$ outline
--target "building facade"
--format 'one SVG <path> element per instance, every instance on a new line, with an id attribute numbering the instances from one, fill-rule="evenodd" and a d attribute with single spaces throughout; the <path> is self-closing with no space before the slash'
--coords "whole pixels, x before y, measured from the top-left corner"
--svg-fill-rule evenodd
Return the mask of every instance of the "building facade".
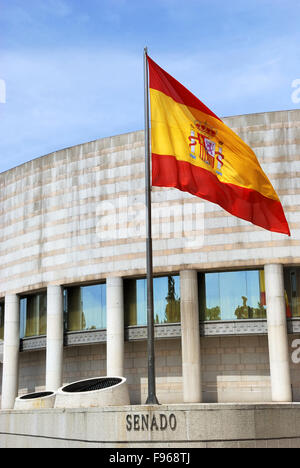
<path id="1" fill-rule="evenodd" d="M 0 241 L 0 383 L 2 409 L 12 409 L 16 395 L 43 390 L 55 390 L 66 383 L 101 375 L 121 375 L 127 377 L 132 405 L 145 403 L 147 395 L 146 271 L 145 217 L 144 132 L 137 132 L 96 141 L 60 151 L 29 162 L 0 175 L 1 196 L 0 203 L 1 230 Z M 230 215 L 217 206 L 175 189 L 152 188 L 157 393 L 160 403 L 300 401 L 300 110 L 227 117 L 224 121 L 251 146 L 281 199 L 291 231 L 291 237 L 269 232 Z"/>

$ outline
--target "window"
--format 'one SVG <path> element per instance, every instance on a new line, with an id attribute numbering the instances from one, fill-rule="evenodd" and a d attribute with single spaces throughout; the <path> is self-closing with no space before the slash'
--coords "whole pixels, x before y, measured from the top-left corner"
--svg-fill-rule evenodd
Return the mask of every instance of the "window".
<path id="1" fill-rule="evenodd" d="M 300 268 L 285 268 L 284 271 L 285 298 L 286 302 L 286 309 L 287 317 L 300 317 Z"/>
<path id="2" fill-rule="evenodd" d="M 47 321 L 47 297 L 46 293 L 40 293 L 38 294 L 29 295 L 20 299 L 20 324 L 21 338 L 31 337 L 35 336 L 46 335 Z"/>
<path id="3" fill-rule="evenodd" d="M 155 277 L 153 281 L 154 303 L 154 312 L 155 324 L 174 323 L 180 322 L 180 279 L 178 275 L 176 276 Z M 139 325 L 143 326 L 147 324 L 147 281 L 144 277 L 143 279 L 132 279 L 124 280 L 125 323 L 126 326 L 130 326 Z"/>
<path id="4" fill-rule="evenodd" d="M 0 340 L 4 340 L 4 301 L 0 301 Z"/>
<path id="5" fill-rule="evenodd" d="M 265 289 L 264 270 L 255 270 L 253 271 L 239 271 L 199 274 L 199 287 L 200 311 L 202 320 L 210 321 L 213 320 L 233 320 L 266 318 L 266 306 Z"/>
<path id="6" fill-rule="evenodd" d="M 67 331 L 80 331 L 100 329 L 106 329 L 106 284 L 102 284 L 87 286 L 66 288 L 64 292 L 65 312 L 65 322 Z"/>

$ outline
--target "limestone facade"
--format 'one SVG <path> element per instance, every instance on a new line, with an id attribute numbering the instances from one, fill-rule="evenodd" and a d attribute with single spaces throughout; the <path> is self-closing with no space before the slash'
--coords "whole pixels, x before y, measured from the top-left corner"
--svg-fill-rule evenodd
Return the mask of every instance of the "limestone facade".
<path id="1" fill-rule="evenodd" d="M 31 161 L 0 175 L 0 247 L 0 299 L 5 300 L 36 292 L 109 280 L 111 284 L 123 284 L 113 279 L 145 276 L 144 132 L 133 133 L 107 138 L 63 150 Z M 281 199 L 292 233 L 290 237 L 268 232 L 231 216 L 219 207 L 174 189 L 153 188 L 154 274 L 223 271 L 238 269 L 265 268 L 266 273 L 277 267 L 300 267 L 300 110 L 229 117 L 223 120 L 251 146 Z M 243 333 L 204 333 L 199 342 L 201 358 L 201 375 L 198 380 L 204 402 L 271 401 L 279 375 L 285 374 L 285 401 L 300 401 L 300 364 L 293 358 L 299 346 L 300 331 L 298 318 L 291 319 L 293 334 L 282 319 L 284 291 L 280 291 L 279 311 L 284 353 L 284 358 L 270 352 L 270 333 L 279 324 L 270 322 L 272 310 L 268 310 L 269 320 L 257 321 L 258 331 L 246 327 Z M 111 353 L 115 352 L 119 370 L 123 364 L 133 404 L 144 403 L 147 389 L 147 362 L 145 337 L 130 339 L 130 331 L 115 330 L 118 347 L 114 347 L 113 319 L 109 331 L 111 355 L 106 356 L 106 336 L 104 330 L 95 335 L 95 340 L 68 344 L 68 335 L 64 337 L 63 357 L 61 327 L 56 341 L 54 331 L 62 317 L 61 312 L 52 314 L 53 328 L 51 336 L 26 349 L 27 342 L 22 343 L 17 362 L 9 353 L 9 342 L 0 344 L 0 362 L 1 389 L 8 388 L 7 371 L 2 370 L 9 356 L 13 361 L 13 383 L 19 370 L 18 394 L 46 389 L 46 381 L 57 382 L 58 374 L 64 383 L 107 374 L 107 362 L 114 364 Z M 180 326 L 170 332 L 171 326 L 156 342 L 157 385 L 158 397 L 162 403 L 180 403 L 184 401 L 184 370 L 188 363 L 183 361 L 188 354 L 189 340 L 182 340 Z M 122 307 L 112 294 L 110 299 L 116 318 Z M 280 369 L 275 378 L 270 369 Z M 51 356 L 59 356 L 51 367 Z M 182 301 L 188 296 L 181 290 Z"/>

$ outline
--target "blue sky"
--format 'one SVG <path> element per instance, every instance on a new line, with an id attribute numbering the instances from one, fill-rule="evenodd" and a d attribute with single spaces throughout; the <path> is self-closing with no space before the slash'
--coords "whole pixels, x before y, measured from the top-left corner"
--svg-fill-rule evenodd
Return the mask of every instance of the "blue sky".
<path id="1" fill-rule="evenodd" d="M 300 77 L 300 0 L 156 0 L 26 0 L 0 0 L 0 79 L 6 83 L 6 103 L 0 103 L 0 171 L 4 171 L 19 164 L 59 149 L 103 137 L 142 129 L 144 124 L 143 108 L 143 49 L 146 44 L 152 58 L 187 87 L 220 117 L 231 115 L 298 108 L 300 104 L 292 101 L 292 82 Z"/>

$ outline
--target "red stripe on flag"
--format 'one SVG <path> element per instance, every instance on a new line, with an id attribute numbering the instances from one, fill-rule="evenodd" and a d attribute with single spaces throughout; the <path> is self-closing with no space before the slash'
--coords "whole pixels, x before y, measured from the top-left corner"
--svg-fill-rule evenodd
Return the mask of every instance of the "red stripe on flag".
<path id="1" fill-rule="evenodd" d="M 213 112 L 186 88 L 179 82 L 160 67 L 148 56 L 149 70 L 149 78 L 150 88 L 157 90 L 162 92 L 173 99 L 178 103 L 197 109 L 221 121 Z"/>
<path id="2" fill-rule="evenodd" d="M 182 191 L 187 192 L 211 202 L 219 205 L 231 214 L 271 231 L 286 234 L 290 236 L 290 231 L 280 202 L 266 197 L 258 192 L 231 184 L 223 183 L 213 174 L 209 171 L 184 161 L 178 161 L 174 156 L 152 154 L 152 185 L 162 187 L 174 187 Z"/>

